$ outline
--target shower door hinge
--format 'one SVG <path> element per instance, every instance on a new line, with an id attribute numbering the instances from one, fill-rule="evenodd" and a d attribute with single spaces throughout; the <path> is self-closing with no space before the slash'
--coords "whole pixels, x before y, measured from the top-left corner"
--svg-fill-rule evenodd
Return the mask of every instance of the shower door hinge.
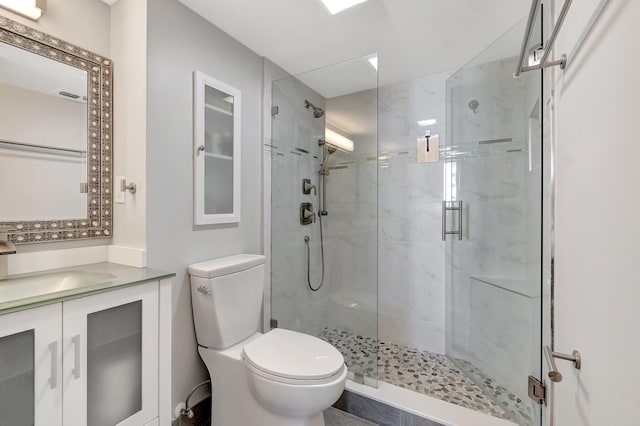
<path id="1" fill-rule="evenodd" d="M 543 383 L 533 376 L 528 376 L 528 394 L 530 398 L 538 404 L 546 404 L 546 388 Z"/>
<path id="2" fill-rule="evenodd" d="M 279 107 L 277 106 L 272 106 L 271 111 L 271 115 L 274 116 L 278 114 L 279 112 Z"/>

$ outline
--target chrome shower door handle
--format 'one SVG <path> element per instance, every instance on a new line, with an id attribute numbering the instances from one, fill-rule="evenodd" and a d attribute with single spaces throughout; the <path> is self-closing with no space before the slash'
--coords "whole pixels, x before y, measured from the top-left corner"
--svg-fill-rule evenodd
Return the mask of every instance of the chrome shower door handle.
<path id="1" fill-rule="evenodd" d="M 462 200 L 458 201 L 458 232 L 457 230 L 459 240 L 462 241 L 463 231 L 463 225 L 462 214 L 463 216 Z"/>
<path id="2" fill-rule="evenodd" d="M 446 218 L 447 210 L 447 201 L 442 200 L 442 205 L 442 241 L 446 241 L 446 230 L 447 226 L 446 224 L 447 222 Z"/>
<path id="3" fill-rule="evenodd" d="M 462 241 L 463 229 L 463 222 L 462 217 L 463 209 L 461 199 L 456 202 L 457 206 L 450 206 L 449 203 L 455 203 L 452 201 L 442 201 L 442 241 L 446 241 L 446 235 L 458 235 L 458 240 Z M 447 231 L 447 211 L 458 211 L 458 231 Z"/>

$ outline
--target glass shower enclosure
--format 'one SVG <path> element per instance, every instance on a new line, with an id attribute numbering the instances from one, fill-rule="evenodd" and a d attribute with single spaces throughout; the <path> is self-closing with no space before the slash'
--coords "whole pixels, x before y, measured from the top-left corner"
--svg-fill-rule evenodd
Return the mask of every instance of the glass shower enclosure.
<path id="1" fill-rule="evenodd" d="M 378 74 L 368 56 L 303 74 L 272 79 L 271 137 L 266 144 L 270 172 L 271 278 L 270 325 L 302 332 L 323 338 L 341 351 L 354 381 L 377 387 L 379 381 L 525 426 L 540 424 L 540 407 L 528 397 L 528 376 L 541 380 L 542 280 L 547 279 L 548 261 L 541 253 L 546 201 L 548 149 L 544 136 L 542 73 L 525 73 L 518 79 L 513 78 L 525 21 L 517 24 L 461 69 L 378 86 Z"/>

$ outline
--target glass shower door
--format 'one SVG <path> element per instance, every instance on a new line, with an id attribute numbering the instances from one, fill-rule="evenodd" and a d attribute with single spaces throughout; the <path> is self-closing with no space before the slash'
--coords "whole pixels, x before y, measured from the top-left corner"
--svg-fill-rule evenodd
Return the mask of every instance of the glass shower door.
<path id="1" fill-rule="evenodd" d="M 447 80 L 447 107 L 448 139 L 445 151 L 445 202 L 443 209 L 448 233 L 461 232 L 461 238 L 456 234 L 446 234 L 447 355 L 503 409 L 512 420 L 522 425 L 540 424 L 540 407 L 528 397 L 528 376 L 541 377 L 541 281 L 542 171 L 543 167 L 540 110 L 541 72 L 524 73 L 518 80 L 513 77 L 517 61 L 517 43 L 524 32 L 524 22 L 508 32 L 494 44 Z"/>
<path id="2" fill-rule="evenodd" d="M 377 324 L 377 73 L 365 57 L 279 80 L 272 82 L 272 104 L 271 135 L 267 148 L 271 153 L 271 324 L 317 336 L 329 342 L 341 351 L 349 368 L 350 378 L 361 383 L 376 385 L 378 352 Z"/>

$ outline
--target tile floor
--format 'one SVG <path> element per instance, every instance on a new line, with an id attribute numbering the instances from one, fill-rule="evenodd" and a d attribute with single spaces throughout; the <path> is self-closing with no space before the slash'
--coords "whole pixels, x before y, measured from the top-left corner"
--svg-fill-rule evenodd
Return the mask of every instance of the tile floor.
<path id="1" fill-rule="evenodd" d="M 522 425 L 531 424 L 529 402 L 521 400 L 511 392 L 495 383 L 480 371 L 469 364 L 464 368 L 472 372 L 475 380 L 481 383 L 492 393 L 493 399 L 486 393 L 446 356 L 432 353 L 356 335 L 343 330 L 325 328 L 317 336 L 332 344 L 342 353 L 350 370 L 362 373 L 365 377 L 375 378 L 391 384 L 418 392 L 455 404 L 501 418 L 511 419 Z"/>
<path id="2" fill-rule="evenodd" d="M 376 426 L 376 424 L 367 421 L 332 407 L 324 411 L 325 426 Z"/>

